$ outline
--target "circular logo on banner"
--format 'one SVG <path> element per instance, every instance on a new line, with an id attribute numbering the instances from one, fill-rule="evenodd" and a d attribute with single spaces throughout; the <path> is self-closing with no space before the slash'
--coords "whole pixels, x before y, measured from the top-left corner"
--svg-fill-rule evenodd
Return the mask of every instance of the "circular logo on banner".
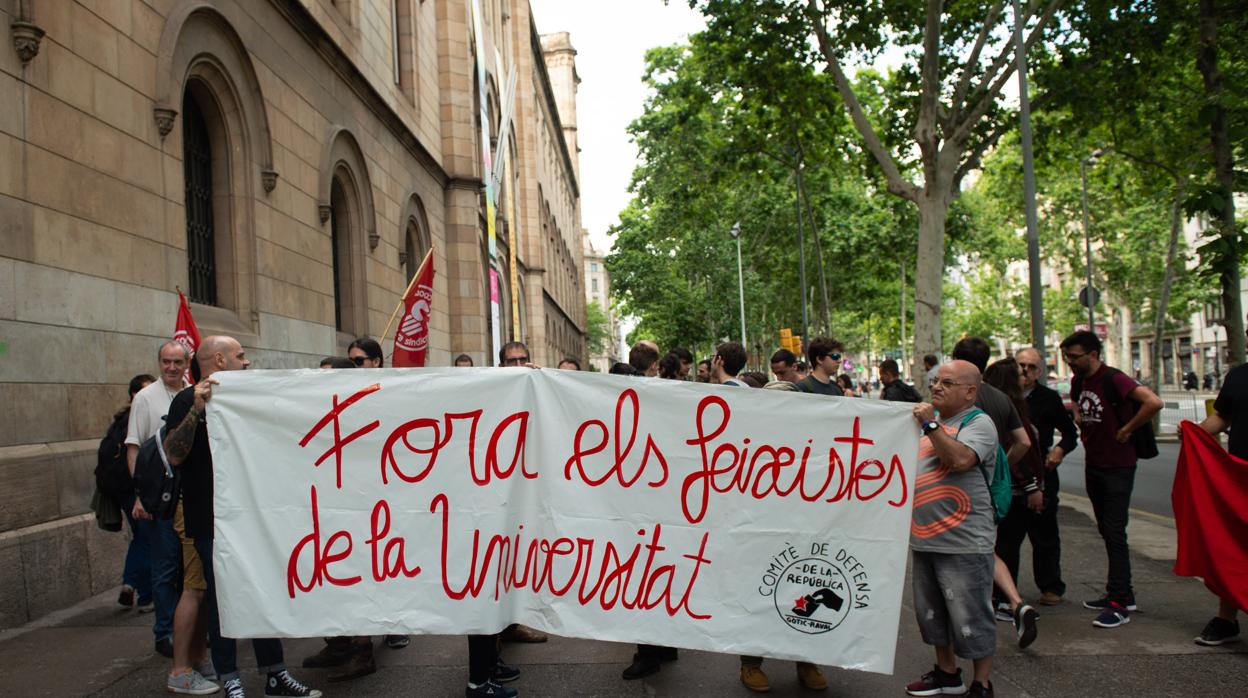
<path id="1" fill-rule="evenodd" d="M 815 635 L 829 632 L 840 626 L 853 610 L 865 608 L 869 605 L 869 584 L 863 564 L 843 548 L 835 552 L 827 544 L 814 544 L 810 549 L 810 556 L 794 560 L 795 555 L 782 553 L 773 560 L 768 572 L 764 574 L 764 585 L 759 592 L 771 596 L 779 618 L 792 629 L 802 633 Z M 791 546 L 789 552 L 796 552 Z"/>
<path id="2" fill-rule="evenodd" d="M 431 311 L 431 289 L 425 286 L 418 286 L 416 293 L 417 297 L 403 317 L 395 338 L 396 345 L 403 350 L 414 352 L 425 350 L 428 342 L 428 334 L 426 330 L 426 324 Z"/>

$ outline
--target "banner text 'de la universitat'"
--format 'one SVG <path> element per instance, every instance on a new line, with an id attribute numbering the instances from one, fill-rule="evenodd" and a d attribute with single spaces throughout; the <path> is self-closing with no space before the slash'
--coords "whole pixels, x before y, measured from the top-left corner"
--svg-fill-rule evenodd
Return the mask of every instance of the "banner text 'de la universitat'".
<path id="1" fill-rule="evenodd" d="M 215 482 L 215 557 L 223 634 L 236 637 L 491 633 L 514 621 L 563 636 L 656 644 L 807 661 L 886 673 L 892 670 L 906 560 L 918 435 L 909 405 L 733 387 L 550 370 L 510 368 L 254 371 L 219 373 L 208 413 Z"/>

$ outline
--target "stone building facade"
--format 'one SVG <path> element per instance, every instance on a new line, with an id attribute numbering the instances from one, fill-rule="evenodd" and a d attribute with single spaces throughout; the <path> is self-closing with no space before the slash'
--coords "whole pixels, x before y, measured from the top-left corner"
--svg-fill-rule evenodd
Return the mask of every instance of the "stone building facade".
<path id="1" fill-rule="evenodd" d="M 611 302 L 611 291 L 610 276 L 605 263 L 606 253 L 596 249 L 586 233 L 583 244 L 584 270 L 587 303 L 597 304 L 605 316 L 609 337 L 604 351 L 590 354 L 589 360 L 594 369 L 606 373 L 616 363 L 623 360 L 625 353 L 620 337 L 620 326 Z"/>
<path id="2" fill-rule="evenodd" d="M 430 365 L 447 365 L 462 351 L 480 365 L 493 365 L 497 343 L 519 338 L 540 349 L 538 359 L 583 354 L 584 306 L 581 284 L 577 150 L 564 139 L 575 132 L 574 97 L 556 93 L 552 74 L 576 73 L 571 60 L 549 69 L 525 0 L 0 0 L 0 21 L 12 40 L 0 53 L 0 590 L 0 628 L 18 625 L 120 583 L 122 536 L 99 532 L 88 513 L 96 446 L 132 375 L 156 372 L 156 347 L 173 332 L 177 287 L 186 292 L 201 334 L 230 334 L 241 340 L 256 368 L 314 367 L 321 356 L 342 353 L 355 335 L 381 335 L 401 293 L 430 248 L 436 269 Z M 487 162 L 502 158 L 504 175 L 487 195 Z M 518 88 L 508 110 L 505 78 L 515 71 Z"/>

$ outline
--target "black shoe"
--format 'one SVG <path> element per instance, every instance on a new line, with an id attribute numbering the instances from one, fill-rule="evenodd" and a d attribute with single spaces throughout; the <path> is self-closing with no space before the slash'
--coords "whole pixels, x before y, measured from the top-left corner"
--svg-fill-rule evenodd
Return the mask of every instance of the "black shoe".
<path id="1" fill-rule="evenodd" d="M 518 695 L 518 691 L 512 688 L 503 686 L 493 681 L 488 681 L 475 687 L 467 686 L 465 692 L 466 698 L 513 698 Z"/>
<path id="2" fill-rule="evenodd" d="M 500 658 L 496 663 L 492 671 L 491 676 L 492 681 L 499 684 L 511 682 L 519 678 L 521 673 L 520 669 L 504 663 Z"/>
<path id="3" fill-rule="evenodd" d="M 173 650 L 172 643 L 170 638 L 163 638 L 155 642 L 154 649 L 156 652 L 167 658 L 173 659 Z"/>
<path id="4" fill-rule="evenodd" d="M 1207 624 L 1199 637 L 1195 638 L 1196 644 L 1207 646 L 1218 646 L 1224 644 L 1239 641 L 1239 625 L 1237 620 L 1229 621 L 1220 617 L 1214 616 Z"/>
<path id="5" fill-rule="evenodd" d="M 350 644 L 337 641 L 327 641 L 326 645 L 318 652 L 305 658 L 302 662 L 303 668 L 328 668 L 338 666 L 348 661 L 352 655 Z"/>
<path id="6" fill-rule="evenodd" d="M 286 670 L 269 673 L 266 682 L 265 696 L 273 697 L 322 698 L 322 691 L 305 686 L 298 681 Z"/>
<path id="7" fill-rule="evenodd" d="M 659 647 L 657 653 L 658 659 L 662 662 L 670 662 L 678 660 L 678 649 L 673 647 Z"/>
<path id="8" fill-rule="evenodd" d="M 356 679 L 376 672 L 376 666 L 371 641 L 365 645 L 354 645 L 347 661 L 340 666 L 339 670 L 327 677 L 328 682 L 338 682 Z"/>
<path id="9" fill-rule="evenodd" d="M 118 605 L 129 608 L 134 606 L 135 598 L 135 589 L 127 584 L 123 584 L 120 590 L 118 598 Z"/>
<path id="10" fill-rule="evenodd" d="M 624 680 L 633 680 L 656 674 L 661 668 L 661 663 L 659 657 L 653 654 L 648 653 L 644 654 L 639 652 L 634 654 L 632 664 L 621 673 Z"/>
<path id="11" fill-rule="evenodd" d="M 986 685 L 974 680 L 971 682 L 968 695 L 972 698 L 993 698 L 994 694 L 993 688 L 991 682 Z"/>
<path id="12" fill-rule="evenodd" d="M 1094 610 L 1103 611 L 1110 608 L 1112 601 L 1108 596 L 1097 599 L 1083 602 L 1083 606 L 1090 610 Z M 1128 612 L 1138 612 L 1138 607 L 1133 594 L 1125 604 L 1121 604 Z"/>
<path id="13" fill-rule="evenodd" d="M 410 643 L 410 637 L 406 635 L 387 635 L 385 638 L 385 643 L 388 648 L 395 650 L 407 647 Z"/>
<path id="14" fill-rule="evenodd" d="M 1038 631 L 1036 623 L 1039 614 L 1032 607 L 1026 604 L 1021 604 L 1011 612 L 1018 640 L 1018 648 L 1024 649 L 1031 645 L 1036 638 Z"/>

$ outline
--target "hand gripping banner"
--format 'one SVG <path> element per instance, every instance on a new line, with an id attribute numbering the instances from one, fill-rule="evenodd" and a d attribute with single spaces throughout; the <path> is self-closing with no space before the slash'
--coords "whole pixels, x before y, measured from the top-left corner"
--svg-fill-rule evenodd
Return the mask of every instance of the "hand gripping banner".
<path id="1" fill-rule="evenodd" d="M 562 636 L 646 643 L 822 663 L 883 673 L 892 672 L 907 552 L 919 432 L 907 405 L 673 381 L 518 368 L 247 371 L 221 372 L 207 411 L 215 481 L 215 559 L 223 634 L 234 637 L 492 633 L 515 621 Z"/>

